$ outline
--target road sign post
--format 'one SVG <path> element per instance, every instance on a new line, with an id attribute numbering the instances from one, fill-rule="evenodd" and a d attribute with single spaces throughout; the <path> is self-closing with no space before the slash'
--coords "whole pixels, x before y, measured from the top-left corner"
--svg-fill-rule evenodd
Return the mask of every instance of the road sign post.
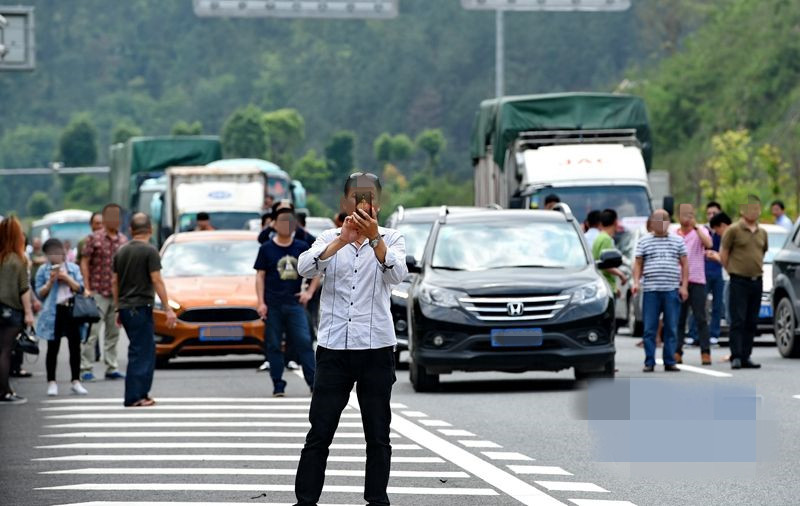
<path id="1" fill-rule="evenodd" d="M 29 6 L 0 6 L 0 71 L 32 71 L 35 67 L 34 9 Z"/>

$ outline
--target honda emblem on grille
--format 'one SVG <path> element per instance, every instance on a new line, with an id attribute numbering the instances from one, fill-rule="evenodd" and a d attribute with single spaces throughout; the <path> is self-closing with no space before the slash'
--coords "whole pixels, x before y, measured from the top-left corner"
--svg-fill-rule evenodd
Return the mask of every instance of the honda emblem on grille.
<path id="1" fill-rule="evenodd" d="M 507 302 L 507 312 L 509 316 L 521 316 L 524 311 L 524 304 L 521 302 Z"/>

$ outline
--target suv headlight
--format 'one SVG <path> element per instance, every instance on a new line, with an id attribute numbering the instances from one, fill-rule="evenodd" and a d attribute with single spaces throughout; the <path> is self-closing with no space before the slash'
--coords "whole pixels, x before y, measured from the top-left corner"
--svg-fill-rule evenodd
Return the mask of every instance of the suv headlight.
<path id="1" fill-rule="evenodd" d="M 571 295 L 570 302 L 572 304 L 586 304 L 598 301 L 608 297 L 608 288 L 605 281 L 601 279 L 570 289 L 565 291 L 563 295 Z"/>
<path id="2" fill-rule="evenodd" d="M 460 303 L 458 299 L 466 295 L 465 293 L 459 291 L 427 285 L 423 284 L 420 288 L 419 295 L 419 300 L 426 304 L 442 307 L 459 307 Z"/>

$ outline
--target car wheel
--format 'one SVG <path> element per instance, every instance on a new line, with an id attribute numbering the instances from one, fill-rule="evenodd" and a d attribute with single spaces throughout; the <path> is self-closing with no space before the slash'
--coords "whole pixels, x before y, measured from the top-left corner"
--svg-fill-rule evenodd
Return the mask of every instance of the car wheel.
<path id="1" fill-rule="evenodd" d="M 796 326 L 796 318 L 790 297 L 782 297 L 778 303 L 774 317 L 774 331 L 777 347 L 780 353 L 783 357 L 792 358 L 800 357 L 800 340 L 795 332 Z"/>
<path id="2" fill-rule="evenodd" d="M 425 368 L 412 362 L 409 367 L 409 376 L 413 387 L 416 392 L 429 392 L 437 390 L 439 385 L 439 374 L 429 374 Z"/>
<path id="3" fill-rule="evenodd" d="M 592 378 L 614 378 L 616 370 L 614 357 L 610 361 L 606 362 L 600 370 L 594 369 L 590 370 L 586 370 L 575 368 L 574 372 L 576 381 L 580 381 Z"/>

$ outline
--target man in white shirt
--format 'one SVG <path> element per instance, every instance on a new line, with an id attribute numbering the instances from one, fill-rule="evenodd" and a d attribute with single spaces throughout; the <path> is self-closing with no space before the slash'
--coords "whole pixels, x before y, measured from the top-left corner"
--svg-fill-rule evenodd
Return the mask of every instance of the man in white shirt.
<path id="1" fill-rule="evenodd" d="M 789 231 L 791 231 L 793 227 L 793 224 L 791 220 L 785 213 L 785 207 L 784 203 L 780 200 L 774 200 L 771 205 L 771 214 L 772 214 L 776 224 L 784 228 Z"/>
<path id="2" fill-rule="evenodd" d="M 349 214 L 341 228 L 326 230 L 298 260 L 298 271 L 301 276 L 311 278 L 326 274 L 321 295 L 316 374 L 309 416 L 311 427 L 301 454 L 296 477 L 295 490 L 298 506 L 316 506 L 322 491 L 329 448 L 337 428 L 341 413 L 351 400 L 350 394 L 355 383 L 366 440 L 366 468 L 364 498 L 371 506 L 389 506 L 387 488 L 391 462 L 390 428 L 391 415 L 390 404 L 392 386 L 396 380 L 394 354 L 396 340 L 390 308 L 391 288 L 403 280 L 407 274 L 404 237 L 400 232 L 378 226 L 377 217 L 380 207 L 381 183 L 375 174 L 354 173 L 348 178 L 344 186 L 345 208 Z"/>
<path id="3" fill-rule="evenodd" d="M 597 210 L 592 210 L 587 215 L 587 217 L 584 223 L 584 236 L 591 252 L 593 244 L 599 233 L 602 227 L 601 222 L 601 211 Z"/>

